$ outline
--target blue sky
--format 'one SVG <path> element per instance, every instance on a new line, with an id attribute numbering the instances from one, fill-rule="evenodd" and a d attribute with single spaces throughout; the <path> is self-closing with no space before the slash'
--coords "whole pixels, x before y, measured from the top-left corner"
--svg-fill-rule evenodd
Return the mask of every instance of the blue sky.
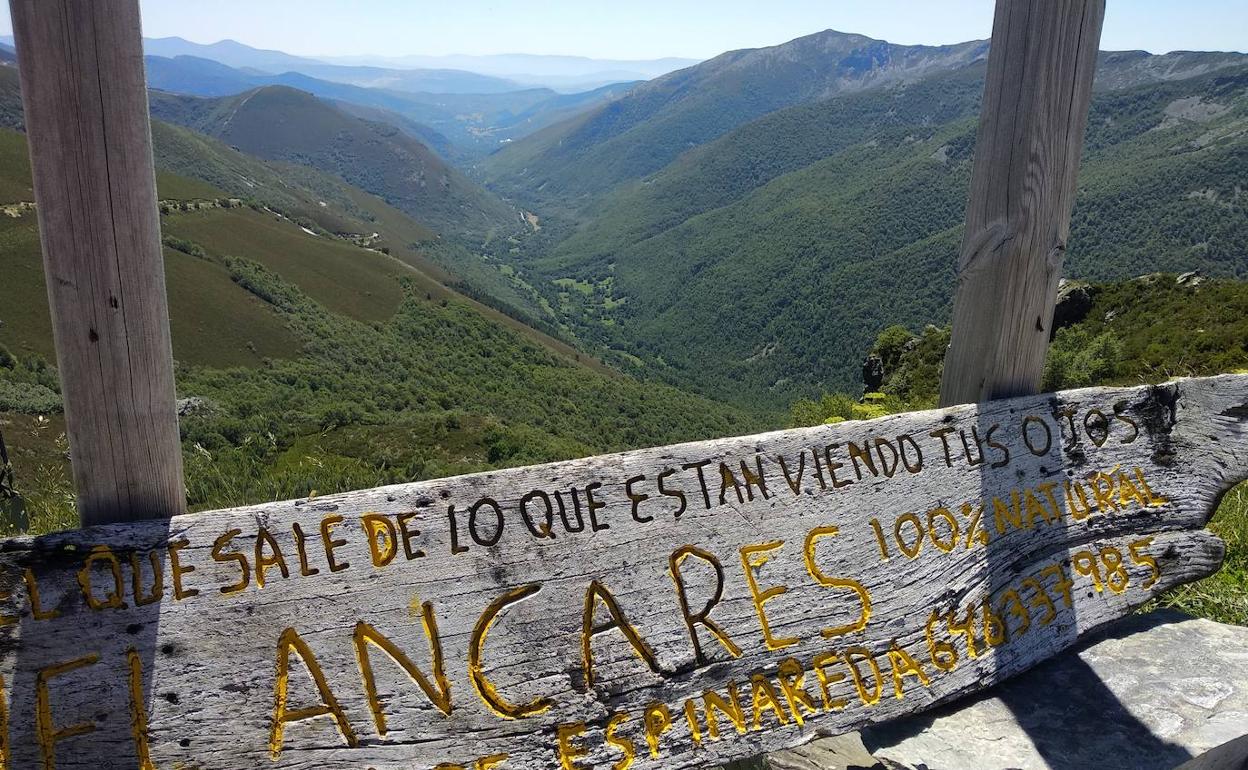
<path id="1" fill-rule="evenodd" d="M 828 27 L 908 44 L 940 44 L 989 36 L 993 0 L 285 0 L 143 0 L 145 34 L 152 37 L 179 36 L 203 43 L 229 37 L 257 47 L 275 48 L 301 55 L 550 53 L 583 55 L 602 58 L 708 57 L 729 49 L 772 45 Z M 1109 0 L 1103 49 L 1144 49 L 1159 53 L 1175 49 L 1248 50 L 1248 3 L 1243 0 Z M 11 34 L 6 0 L 0 0 L 5 12 L 0 17 L 0 34 Z"/>

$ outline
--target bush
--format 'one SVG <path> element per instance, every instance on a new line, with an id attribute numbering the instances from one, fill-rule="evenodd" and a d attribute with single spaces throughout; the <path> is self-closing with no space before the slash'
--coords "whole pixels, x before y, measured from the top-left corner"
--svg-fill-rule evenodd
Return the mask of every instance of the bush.
<path id="1" fill-rule="evenodd" d="M 1086 387 L 1110 381 L 1118 372 L 1118 365 L 1123 356 L 1123 345 L 1112 331 L 1105 331 L 1095 335 L 1079 326 L 1059 330 L 1050 347 L 1044 373 L 1042 389 L 1049 392 L 1070 388 Z"/>

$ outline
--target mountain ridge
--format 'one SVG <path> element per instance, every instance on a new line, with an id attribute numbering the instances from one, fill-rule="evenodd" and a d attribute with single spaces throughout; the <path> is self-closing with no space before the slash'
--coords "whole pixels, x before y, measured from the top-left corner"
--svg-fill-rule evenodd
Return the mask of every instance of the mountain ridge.
<path id="1" fill-rule="evenodd" d="M 490 186 L 532 208 L 553 207 L 562 210 L 586 206 L 617 185 L 657 172 L 684 152 L 775 110 L 864 90 L 913 81 L 927 75 L 970 65 L 987 57 L 989 40 L 970 41 L 946 46 L 900 46 L 862 35 L 827 30 L 771 47 L 727 52 L 700 64 L 639 85 L 621 99 L 505 146 L 481 162 L 481 176 Z M 1248 55 L 1231 52 L 1178 52 L 1156 55 L 1127 52 L 1102 52 L 1098 60 L 1098 89 L 1105 90 L 1193 77 L 1248 62 Z M 580 177 L 580 166 L 593 166 L 599 172 L 588 179 Z"/>
<path id="2" fill-rule="evenodd" d="M 462 175 L 416 139 L 390 125 L 356 118 L 302 90 L 271 84 L 234 96 L 215 99 L 154 94 L 150 102 L 153 116 L 188 127 L 221 140 L 255 157 L 311 166 L 338 176 L 354 186 L 373 193 L 444 235 L 470 239 L 480 233 L 518 228 L 518 213 Z"/>

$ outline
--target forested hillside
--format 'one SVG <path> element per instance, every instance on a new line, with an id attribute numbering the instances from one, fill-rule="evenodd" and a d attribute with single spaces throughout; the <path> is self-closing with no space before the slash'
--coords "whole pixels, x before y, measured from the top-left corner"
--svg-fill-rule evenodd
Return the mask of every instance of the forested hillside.
<path id="1" fill-rule="evenodd" d="M 773 47 L 728 52 L 706 62 L 645 83 L 618 100 L 503 149 L 483 163 L 484 177 L 500 190 L 534 205 L 541 203 L 554 208 L 576 208 L 620 183 L 657 171 L 690 147 L 706 143 L 759 116 L 796 104 L 910 80 L 967 64 L 985 56 L 987 43 L 979 41 L 944 47 L 902 46 L 829 30 Z"/>
<path id="2" fill-rule="evenodd" d="M 539 295 L 573 334 L 628 370 L 686 385 L 713 396 L 759 406 L 786 402 L 824 386 L 852 382 L 862 351 L 879 327 L 947 321 L 973 151 L 984 65 L 982 61 L 899 83 L 776 110 L 682 153 L 659 171 L 586 197 L 588 189 L 540 177 L 573 166 L 534 158 L 526 173 L 498 187 L 505 192 L 543 178 L 544 230 L 501 259 L 516 272 L 509 278 Z M 1089 127 L 1065 270 L 1076 279 L 1117 279 L 1153 270 L 1203 270 L 1212 275 L 1242 276 L 1248 269 L 1248 213 L 1240 187 L 1248 169 L 1248 64 L 1237 54 L 1174 54 L 1163 57 L 1104 53 Z M 596 166 L 584 165 L 583 176 L 599 177 Z M 580 128 L 565 124 L 565 142 Z"/>

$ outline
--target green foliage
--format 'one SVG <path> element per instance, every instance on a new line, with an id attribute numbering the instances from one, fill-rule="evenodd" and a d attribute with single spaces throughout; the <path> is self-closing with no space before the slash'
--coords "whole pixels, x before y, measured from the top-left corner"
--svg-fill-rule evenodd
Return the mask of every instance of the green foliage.
<path id="1" fill-rule="evenodd" d="M 262 370 L 191 370 L 180 373 L 179 392 L 205 398 L 214 408 L 182 420 L 190 473 L 201 481 L 190 486 L 193 504 L 200 507 L 301 495 L 422 478 L 441 472 L 459 472 L 558 459 L 636 446 L 733 433 L 755 424 L 730 410 L 672 390 L 590 372 L 487 320 L 461 302 L 425 301 L 423 293 L 408 293 L 390 322 L 364 324 L 330 313 L 260 264 L 233 258 L 227 264 L 237 283 L 281 311 L 303 342 L 305 354 L 297 359 L 272 361 Z M 420 446 L 439 446 L 438 432 L 458 442 L 463 452 L 423 452 Z"/>
<path id="2" fill-rule="evenodd" d="M 190 256 L 206 259 L 208 255 L 204 248 L 196 242 L 171 235 L 165 235 L 162 239 L 163 244 L 168 247 L 174 249 Z"/>
<path id="3" fill-rule="evenodd" d="M 1049 349 L 1043 376 L 1042 389 L 1047 392 L 1073 388 L 1085 387 L 1113 380 L 1119 372 L 1124 352 L 1123 345 L 1112 331 L 1106 331 L 1096 334 L 1085 328 L 1066 328 L 1058 331 Z"/>
<path id="4" fill-rule="evenodd" d="M 1165 380 L 1174 375 L 1199 376 L 1248 368 L 1248 283 L 1229 280 L 1178 280 L 1172 275 L 1154 275 L 1139 279 L 1089 287 L 1094 303 L 1083 320 L 1058 331 L 1049 350 L 1044 377 L 1045 390 Z M 802 398 L 792 405 L 790 422 L 798 427 L 858 418 L 853 411 L 874 405 L 889 413 L 936 406 L 944 357 L 950 337 L 948 328 L 928 327 L 917 337 L 902 327 L 889 327 L 880 334 L 872 350 L 885 361 L 885 402 L 865 405 L 841 393 L 826 394 L 817 401 Z M 1169 606 L 1219 621 L 1248 625 L 1248 483 L 1226 495 L 1210 527 L 1227 542 L 1227 557 L 1221 571 L 1203 581 L 1177 588 L 1151 603 L 1148 607 Z"/>
<path id="5" fill-rule="evenodd" d="M 920 336 L 911 338 L 896 355 L 895 362 L 890 366 L 886 358 L 885 362 L 886 382 L 882 388 L 885 393 L 912 409 L 934 408 L 938 403 L 944 355 L 950 341 L 949 328 L 930 326 L 925 327 Z M 879 351 L 885 341 L 883 333 L 877 341 L 875 350 Z"/>
<path id="6" fill-rule="evenodd" d="M 917 339 L 907 328 L 901 325 L 892 325 L 880 333 L 871 352 L 879 357 L 886 371 L 895 371 L 900 363 L 903 355 L 910 346 L 914 344 Z"/>

